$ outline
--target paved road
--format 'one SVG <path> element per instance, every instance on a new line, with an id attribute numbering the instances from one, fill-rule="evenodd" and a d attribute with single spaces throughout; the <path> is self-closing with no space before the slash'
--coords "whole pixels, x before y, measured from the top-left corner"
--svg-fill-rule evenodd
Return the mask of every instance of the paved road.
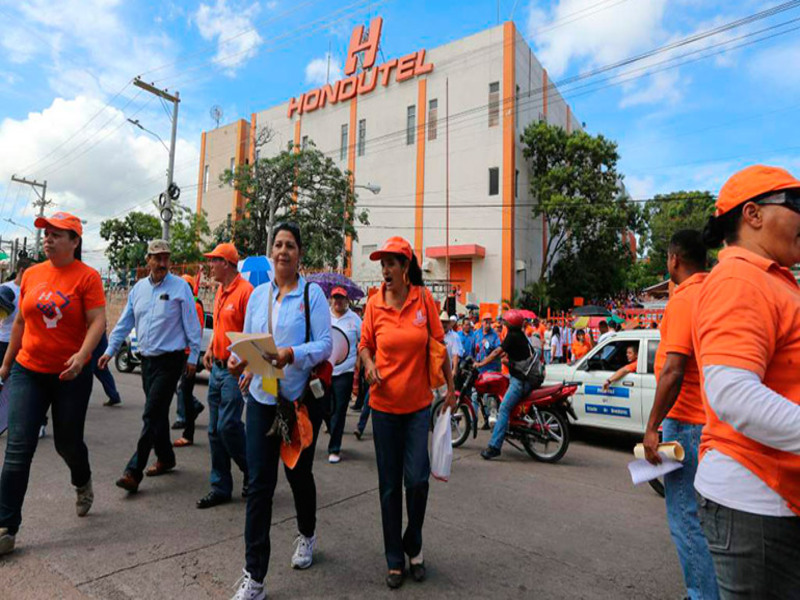
<path id="1" fill-rule="evenodd" d="M 385 588 L 376 471 L 370 435 L 361 443 L 350 435 L 357 415 L 350 413 L 342 464 L 328 465 L 323 445 L 317 452 L 316 476 L 319 496 L 318 543 L 314 566 L 309 571 L 295 572 L 288 566 L 296 530 L 291 493 L 282 475 L 275 496 L 272 533 L 273 552 L 268 584 L 270 598 L 420 598 L 434 594 L 439 598 L 681 598 L 683 591 L 679 568 L 665 522 L 663 503 L 648 487 L 632 488 L 625 467 L 633 441 L 582 433 L 558 465 L 539 464 L 511 448 L 492 464 L 480 459 L 479 452 L 488 439 L 486 431 L 455 452 L 452 479 L 447 485 L 432 480 L 424 547 L 430 578 L 423 585 L 408 581 L 399 593 Z M 86 429 L 94 476 L 95 505 L 86 520 L 75 517 L 68 471 L 54 450 L 50 435 L 40 443 L 34 463 L 16 554 L 0 559 L 0 598 L 203 599 L 228 598 L 243 566 L 244 500 L 201 512 L 193 504 L 207 491 L 208 445 L 202 430 L 207 421 L 201 414 L 197 445 L 178 450 L 179 467 L 173 474 L 144 481 L 139 494 L 131 496 L 113 486 L 135 445 L 143 402 L 139 375 L 116 375 L 125 404 L 119 408 L 103 408 L 102 388 L 95 386 Z M 202 399 L 206 388 L 201 384 L 196 391 Z"/>

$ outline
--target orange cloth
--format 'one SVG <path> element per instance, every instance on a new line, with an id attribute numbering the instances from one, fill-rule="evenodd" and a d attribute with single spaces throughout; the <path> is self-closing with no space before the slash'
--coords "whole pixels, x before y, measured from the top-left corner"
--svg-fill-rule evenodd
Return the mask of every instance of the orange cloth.
<path id="1" fill-rule="evenodd" d="M 367 304 L 364 317 L 359 351 L 366 348 L 372 351 L 375 363 L 383 382 L 370 388 L 370 405 L 372 409 L 395 414 L 406 414 L 418 411 L 431 405 L 432 395 L 428 380 L 427 354 L 428 322 L 433 337 L 440 342 L 444 342 L 444 333 L 431 293 L 423 287 L 412 286 L 405 303 L 399 312 L 385 303 L 385 282 L 378 293 L 371 297 Z"/>
<path id="2" fill-rule="evenodd" d="M 572 349 L 573 359 L 576 361 L 582 358 L 592 349 L 592 345 L 588 339 L 588 338 L 581 342 L 575 338 L 572 344 Z"/>
<path id="3" fill-rule="evenodd" d="M 212 342 L 211 346 L 214 359 L 226 361 L 230 355 L 228 348 L 230 341 L 225 333 L 232 331 L 241 332 L 243 328 L 248 301 L 254 288 L 251 284 L 238 274 L 225 290 L 221 284 L 216 291 L 213 316 L 214 321 Z"/>
<path id="4" fill-rule="evenodd" d="M 546 331 L 547 329 L 545 325 L 541 323 L 540 324 L 538 328 L 538 331 L 540 338 L 544 344 Z"/>
<path id="5" fill-rule="evenodd" d="M 696 273 L 676 287 L 668 303 L 660 326 L 661 340 L 656 354 L 654 366 L 656 379 L 659 379 L 668 353 L 676 353 L 688 357 L 685 367 L 684 375 L 678 398 L 666 417 L 683 422 L 702 425 L 706 422 L 700 387 L 700 377 L 692 341 L 692 314 L 697 295 L 700 291 L 701 285 L 707 277 L 707 273 Z"/>
<path id="6" fill-rule="evenodd" d="M 693 340 L 703 385 L 702 367 L 717 365 L 749 370 L 757 374 L 765 385 L 794 403 L 800 404 L 800 378 L 796 372 L 800 353 L 800 289 L 790 270 L 743 248 L 732 246 L 719 252 L 719 263 L 707 277 L 698 294 L 694 312 Z M 702 433 L 700 451 L 701 459 L 710 448 L 723 453 L 749 469 L 784 499 L 791 510 L 800 516 L 800 456 L 763 445 L 743 435 L 719 419 L 710 406 L 703 390 L 703 399 L 707 422 Z"/>
<path id="7" fill-rule="evenodd" d="M 636 360 L 624 366 L 624 369 L 630 373 L 636 373 L 638 364 L 638 360 Z"/>
<path id="8" fill-rule="evenodd" d="M 203 306 L 201 301 L 197 298 L 195 298 L 195 302 L 196 310 L 200 324 L 201 328 L 201 335 L 203 329 L 205 325 L 205 315 Z M 187 346 L 184 353 L 188 356 L 190 353 L 190 348 Z"/>
<path id="9" fill-rule="evenodd" d="M 66 361 L 80 350 L 85 338 L 87 328 L 86 311 L 103 307 L 106 303 L 101 278 L 96 270 L 77 260 L 64 268 L 56 268 L 49 261 L 28 268 L 23 275 L 20 292 L 20 307 L 25 323 L 22 345 L 16 359 L 22 366 L 36 372 L 53 374 L 62 372 Z"/>

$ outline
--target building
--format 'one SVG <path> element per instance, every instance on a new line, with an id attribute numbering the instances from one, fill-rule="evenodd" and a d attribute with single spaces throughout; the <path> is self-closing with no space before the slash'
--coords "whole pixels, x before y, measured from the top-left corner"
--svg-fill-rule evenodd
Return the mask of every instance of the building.
<path id="1" fill-rule="evenodd" d="M 569 129 L 581 127 L 512 21 L 430 50 L 409 49 L 412 53 L 389 61 L 377 52 L 383 21 L 375 18 L 366 36 L 362 25 L 354 30 L 344 70 L 346 77 L 235 122 L 202 134 L 197 207 L 206 210 L 212 229 L 228 218 L 235 219 L 244 199 L 234 189 L 216 184 L 222 171 L 255 159 L 254 139 L 257 129 L 269 125 L 276 137 L 259 152 L 278 152 L 290 142 L 302 148 L 309 140 L 353 173 L 360 204 L 369 207 L 370 225 L 358 228 L 358 241 L 352 244 L 351 276 L 358 281 L 380 280 L 379 266 L 369 261 L 368 255 L 388 237 L 400 234 L 412 243 L 428 279 L 446 279 L 449 261 L 450 278 L 459 289 L 461 302 L 499 302 L 538 277 L 546 236 L 542 219 L 531 216 L 532 200 L 519 137 L 528 124 L 542 119 Z M 369 183 L 381 186 L 378 196 L 358 187 Z"/>

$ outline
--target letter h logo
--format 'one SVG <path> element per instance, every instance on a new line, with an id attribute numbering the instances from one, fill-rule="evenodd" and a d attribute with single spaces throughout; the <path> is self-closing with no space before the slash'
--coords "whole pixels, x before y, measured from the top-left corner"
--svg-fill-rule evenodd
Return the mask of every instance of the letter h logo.
<path id="1" fill-rule="evenodd" d="M 360 25 L 354 28 L 352 33 L 344 70 L 345 75 L 352 75 L 356 71 L 358 63 L 358 54 L 363 51 L 362 68 L 366 69 L 372 67 L 376 61 L 382 25 L 382 17 L 375 17 L 371 22 L 369 28 L 368 37 L 364 41 L 364 26 Z"/>

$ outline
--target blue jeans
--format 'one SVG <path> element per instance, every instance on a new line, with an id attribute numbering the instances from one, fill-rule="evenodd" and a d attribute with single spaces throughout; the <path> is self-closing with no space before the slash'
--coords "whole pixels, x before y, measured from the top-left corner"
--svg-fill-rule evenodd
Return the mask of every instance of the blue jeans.
<path id="1" fill-rule="evenodd" d="M 177 396 L 176 417 L 179 422 L 187 422 L 185 406 L 185 398 L 191 395 L 195 416 L 204 408 L 202 404 L 193 394 L 195 379 L 187 380 L 185 376 L 182 376 L 177 389 Z M 193 434 L 193 426 L 192 431 Z"/>
<path id="2" fill-rule="evenodd" d="M 494 426 L 489 446 L 498 450 L 502 448 L 505 436 L 507 431 L 511 413 L 518 404 L 532 389 L 532 385 L 517 378 L 512 376 L 510 379 L 509 386 L 499 408 L 497 420 Z"/>
<path id="3" fill-rule="evenodd" d="M 357 430 L 361 433 L 363 433 L 369 419 L 371 411 L 370 402 L 370 393 L 368 389 L 364 398 L 359 420 L 357 426 Z"/>
<path id="4" fill-rule="evenodd" d="M 98 345 L 92 353 L 91 361 L 92 371 L 94 375 L 102 385 L 105 393 L 108 398 L 114 402 L 120 401 L 120 396 L 117 390 L 113 376 L 109 368 L 99 369 L 97 365 L 99 359 L 104 353 L 108 346 L 107 334 L 104 332 Z"/>
<path id="5" fill-rule="evenodd" d="M 231 459 L 235 462 L 247 479 L 247 466 L 245 428 L 242 419 L 244 401 L 236 379 L 224 368 L 214 365 L 209 379 L 207 400 L 209 408 L 208 434 L 211 458 L 211 472 L 210 481 L 212 490 L 218 494 L 230 498 L 232 494 L 233 484 L 231 469 Z"/>
<path id="6" fill-rule="evenodd" d="M 691 424 L 668 418 L 663 421 L 662 434 L 663 442 L 678 441 L 685 450 L 685 457 L 682 468 L 667 474 L 664 479 L 667 518 L 672 538 L 677 550 L 682 569 L 688 597 L 693 600 L 698 599 L 717 599 L 719 595 L 712 557 L 699 520 L 697 503 L 694 488 L 694 481 L 698 465 L 698 449 L 703 425 Z"/>
<path id="7" fill-rule="evenodd" d="M 428 437 L 431 409 L 429 407 L 410 414 L 396 414 L 373 410 L 373 431 L 378 471 L 382 524 L 386 559 L 389 570 L 405 568 L 405 556 L 416 557 L 422 551 L 422 529 L 426 510 L 429 487 L 430 463 L 428 451 Z M 403 510 L 403 483 L 406 492 L 407 524 L 405 533 L 402 532 Z"/>
<path id="8" fill-rule="evenodd" d="M 330 396 L 331 406 L 330 440 L 329 439 L 328 450 L 329 454 L 339 454 L 341 447 L 347 412 L 352 392 L 354 375 L 353 371 L 332 377 L 332 388 Z"/>
<path id="9" fill-rule="evenodd" d="M 84 442 L 84 424 L 93 382 L 91 367 L 87 367 L 72 381 L 61 381 L 57 374 L 42 374 L 25 368 L 14 362 L 7 385 L 11 386 L 8 435 L 2 472 L 0 476 L 0 527 L 8 528 L 10 534 L 15 536 L 21 523 L 21 512 L 29 480 L 30 468 L 39 438 L 39 431 L 47 412 L 51 407 L 55 449 L 70 468 L 72 486 L 84 486 L 91 478 L 88 450 Z"/>

